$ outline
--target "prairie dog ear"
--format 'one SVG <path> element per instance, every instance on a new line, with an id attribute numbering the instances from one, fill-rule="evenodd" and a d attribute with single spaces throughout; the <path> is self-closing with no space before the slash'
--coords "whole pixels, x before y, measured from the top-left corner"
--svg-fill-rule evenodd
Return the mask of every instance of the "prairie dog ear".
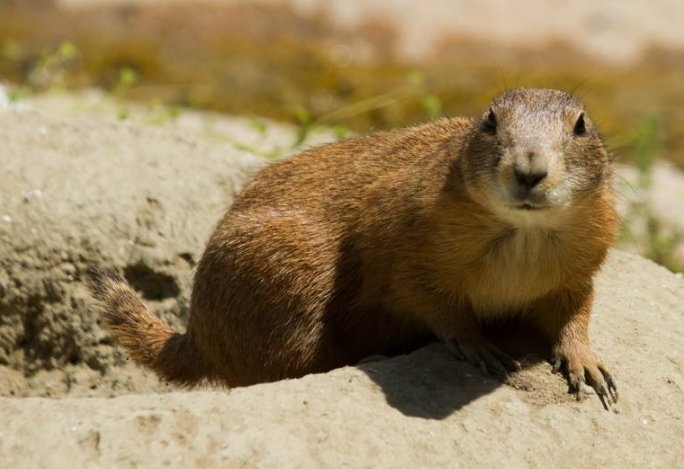
<path id="1" fill-rule="evenodd" d="M 590 133 L 593 128 L 593 124 L 586 111 L 582 109 L 579 109 L 572 113 L 567 117 L 566 126 L 567 131 L 576 137 L 583 137 Z"/>
<path id="2" fill-rule="evenodd" d="M 498 120 L 496 114 L 492 108 L 490 108 L 484 118 L 482 122 L 480 127 L 483 132 L 490 134 L 495 134 L 497 129 L 498 124 Z"/>
<path id="3" fill-rule="evenodd" d="M 577 136 L 584 136 L 587 132 L 587 128 L 586 117 L 584 112 L 580 112 L 576 119 L 573 129 L 573 133 Z"/>

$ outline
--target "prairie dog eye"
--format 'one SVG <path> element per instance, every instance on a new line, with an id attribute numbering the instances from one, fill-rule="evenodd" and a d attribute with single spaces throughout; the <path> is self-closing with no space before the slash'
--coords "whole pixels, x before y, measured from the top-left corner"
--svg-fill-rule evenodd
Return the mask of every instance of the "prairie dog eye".
<path id="1" fill-rule="evenodd" d="M 496 133 L 497 124 L 497 120 L 496 115 L 492 109 L 490 109 L 485 120 L 482 122 L 481 128 L 484 132 L 492 134 Z"/>
<path id="2" fill-rule="evenodd" d="M 585 119 L 585 115 L 582 111 L 577 119 L 577 120 L 574 127 L 573 132 L 576 136 L 584 136 L 587 132 Z"/>

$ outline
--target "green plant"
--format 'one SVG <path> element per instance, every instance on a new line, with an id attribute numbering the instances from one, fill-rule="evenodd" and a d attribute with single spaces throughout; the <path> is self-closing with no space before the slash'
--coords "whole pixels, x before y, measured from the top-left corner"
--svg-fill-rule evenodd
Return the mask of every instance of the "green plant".
<path id="1" fill-rule="evenodd" d="M 10 99 L 15 101 L 35 92 L 65 88 L 67 85 L 69 73 L 78 67 L 81 56 L 79 51 L 70 41 L 64 41 L 55 49 L 47 49 L 42 52 L 39 58 L 26 77 L 23 83 L 13 90 L 10 94 Z"/>
<path id="2" fill-rule="evenodd" d="M 119 77 L 117 82 L 113 89 L 110 91 L 110 95 L 118 100 L 122 100 L 130 88 L 138 79 L 137 73 L 131 67 L 122 67 L 119 71 Z M 126 105 L 118 110 L 117 114 L 118 120 L 126 120 L 131 116 Z"/>
<path id="3" fill-rule="evenodd" d="M 442 113 L 443 108 L 441 100 L 437 96 L 433 94 L 427 94 L 422 98 L 421 102 L 427 114 L 430 119 L 434 119 L 440 117 Z"/>
<path id="4" fill-rule="evenodd" d="M 144 119 L 147 123 L 155 125 L 163 125 L 177 120 L 180 116 L 180 109 L 176 106 L 170 106 L 166 104 L 159 98 L 153 98 L 146 108 L 147 110 L 144 116 Z"/>
<path id="5" fill-rule="evenodd" d="M 133 84 L 134 85 L 138 80 L 138 76 L 137 72 L 133 69 L 129 67 L 125 66 L 119 70 L 119 77 L 117 83 L 111 91 L 112 96 L 119 99 L 123 98 Z"/>
<path id="6" fill-rule="evenodd" d="M 645 257 L 674 271 L 684 271 L 684 265 L 676 257 L 677 248 L 684 242 L 684 234 L 680 230 L 657 218 L 653 212 L 649 195 L 653 182 L 653 175 L 654 167 L 659 155 L 660 147 L 660 124 L 658 118 L 654 116 L 650 116 L 643 119 L 634 131 L 626 136 L 619 137 L 618 141 L 629 146 L 633 157 L 633 166 L 636 170 L 636 185 L 625 184 L 633 197 L 627 197 L 629 206 L 623 221 L 620 237 L 622 243 L 630 241 L 635 244 L 638 251 Z"/>
<path id="7" fill-rule="evenodd" d="M 649 116 L 644 119 L 638 128 L 634 138 L 633 149 L 634 160 L 639 176 L 639 186 L 646 190 L 650 188 L 652 183 L 652 173 L 659 150 L 660 127 L 658 118 L 654 116 Z"/>
<path id="8" fill-rule="evenodd" d="M 662 265 L 675 272 L 684 272 L 684 266 L 679 260 L 675 258 L 674 253 L 684 240 L 684 233 L 677 229 L 665 226 L 661 221 L 649 214 L 646 220 L 647 246 L 646 256 L 655 262 Z"/>
<path id="9" fill-rule="evenodd" d="M 442 112 L 442 104 L 440 99 L 435 95 L 429 92 L 424 75 L 419 71 L 413 71 L 408 74 L 406 83 L 389 91 L 357 101 L 315 118 L 307 109 L 300 105 L 293 110 L 298 124 L 295 140 L 292 145 L 292 149 L 296 149 L 305 144 L 313 131 L 322 129 L 330 131 L 338 138 L 343 138 L 348 134 L 349 128 L 343 123 L 352 120 L 358 116 L 409 100 L 418 100 L 429 119 L 438 118 Z"/>

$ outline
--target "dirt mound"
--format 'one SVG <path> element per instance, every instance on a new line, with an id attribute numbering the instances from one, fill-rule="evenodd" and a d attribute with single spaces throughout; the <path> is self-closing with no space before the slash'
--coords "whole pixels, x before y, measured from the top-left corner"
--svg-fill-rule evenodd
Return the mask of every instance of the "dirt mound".
<path id="1" fill-rule="evenodd" d="M 596 348 L 618 380 L 620 400 L 613 412 L 604 412 L 597 398 L 576 404 L 564 383 L 544 361 L 528 367 L 505 385 L 482 375 L 470 365 L 452 360 L 441 345 L 433 345 L 409 355 L 294 380 L 220 392 L 203 391 L 88 398 L 75 396 L 108 396 L 133 392 L 171 391 L 148 373 L 127 362 L 122 352 L 114 347 L 80 278 L 90 264 L 118 267 L 158 314 L 179 329 L 184 324 L 192 269 L 213 226 L 241 186 L 264 161 L 236 151 L 233 146 L 202 143 L 172 127 L 159 128 L 93 115 L 58 119 L 27 109 L 0 112 L 0 308 L 0 394 L 58 396 L 63 399 L 0 397 L 0 467 L 24 468 L 91 467 L 500 467 L 503 460 L 508 467 L 676 467 L 684 456 L 679 443 L 684 432 L 681 411 L 684 395 L 684 280 L 642 258 L 616 251 L 599 277 L 591 335 Z"/>
<path id="2" fill-rule="evenodd" d="M 202 144 L 171 130 L 117 122 L 112 118 L 88 116 L 66 120 L 27 110 L 0 111 L 0 165 L 2 172 L 0 187 L 0 362 L 0 394 L 61 394 L 71 391 L 88 394 L 113 393 L 117 391 L 163 389 L 155 379 L 126 364 L 122 351 L 113 348 L 109 334 L 105 331 L 80 278 L 90 264 L 117 267 L 163 318 L 181 328 L 187 314 L 187 297 L 192 267 L 200 256 L 211 229 L 249 174 L 253 173 L 262 160 L 234 150 L 232 146 Z M 109 373 L 112 366 L 124 366 L 113 374 Z"/>
<path id="3" fill-rule="evenodd" d="M 632 255 L 616 252 L 600 277 L 592 333 L 596 348 L 615 373 L 621 396 L 615 413 L 604 411 L 596 398 L 579 404 L 569 397 L 560 377 L 551 374 L 549 365 L 541 364 L 522 373 L 513 387 L 482 376 L 474 367 L 451 359 L 441 345 L 433 345 L 410 355 L 293 380 L 223 392 L 183 392 L 87 399 L 0 398 L 0 421 L 7 423 L 0 431 L 0 461 L 11 468 L 100 467 L 263 467 L 294 468 L 323 467 L 503 467 L 517 468 L 534 467 L 678 467 L 684 455 L 680 442 L 684 429 L 681 411 L 684 395 L 684 281 L 663 268 Z"/>

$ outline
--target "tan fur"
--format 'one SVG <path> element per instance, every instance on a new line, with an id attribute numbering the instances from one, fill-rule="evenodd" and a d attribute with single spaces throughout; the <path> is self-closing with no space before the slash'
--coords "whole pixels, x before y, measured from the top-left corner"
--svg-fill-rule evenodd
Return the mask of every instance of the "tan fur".
<path id="1" fill-rule="evenodd" d="M 211 379 L 212 375 L 211 370 L 207 370 L 190 337 L 176 332 L 156 317 L 151 314 L 138 296 L 116 272 L 103 272 L 94 269 L 89 272 L 93 293 L 105 306 L 105 315 L 113 335 L 119 344 L 127 349 L 135 361 L 153 370 L 164 379 L 183 385 L 192 385 L 203 379 Z"/>
<path id="2" fill-rule="evenodd" d="M 509 316 L 522 316 L 546 333 L 554 344 L 555 358 L 568 366 L 570 380 L 578 391 L 585 379 L 605 398 L 607 393 L 600 363 L 589 347 L 587 328 L 593 295 L 592 280 L 615 236 L 617 224 L 610 186 L 611 162 L 593 125 L 586 116 L 586 134 L 572 134 L 583 105 L 569 95 L 554 90 L 520 90 L 505 93 L 491 104 L 498 121 L 494 133 L 483 124 L 488 117 L 443 119 L 411 128 L 382 132 L 318 147 L 265 168 L 245 190 L 219 224 L 209 243 L 195 275 L 186 343 L 198 366 L 180 355 L 172 373 L 159 369 L 155 355 L 164 341 L 176 335 L 147 312 L 138 300 L 116 301 L 122 295 L 130 299 L 130 291 L 117 282 L 101 285 L 115 334 L 136 359 L 171 380 L 192 384 L 202 375 L 234 387 L 298 376 L 357 362 L 369 354 L 393 354 L 407 351 L 435 337 L 451 345 L 456 354 L 496 369 L 493 357 L 505 360 L 505 355 L 482 339 L 478 329 L 481 323 Z M 532 171 L 546 167 L 548 174 L 527 196 L 531 204 L 549 204 L 541 210 L 517 209 L 522 183 L 516 183 L 516 171 Z M 606 371 L 607 387 L 615 387 Z"/>

